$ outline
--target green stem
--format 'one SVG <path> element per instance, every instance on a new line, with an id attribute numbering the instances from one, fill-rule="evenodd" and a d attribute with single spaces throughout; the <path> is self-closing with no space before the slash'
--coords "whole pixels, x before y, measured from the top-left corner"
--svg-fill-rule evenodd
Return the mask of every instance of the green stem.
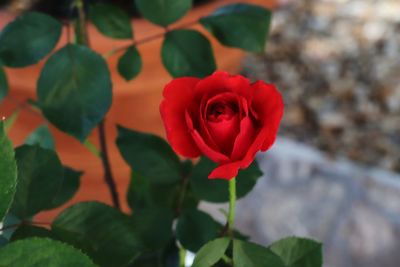
<path id="1" fill-rule="evenodd" d="M 227 264 L 230 266 L 233 266 L 233 262 L 232 259 L 231 259 L 225 255 L 223 255 L 221 259 Z"/>
<path id="2" fill-rule="evenodd" d="M 187 189 L 188 188 L 189 180 L 187 177 L 184 177 L 183 180 L 180 192 L 180 194 L 178 202 L 176 209 L 176 216 L 179 216 L 181 212 L 182 208 L 184 202 Z"/>
<path id="3" fill-rule="evenodd" d="M 180 248 L 179 251 L 179 267 L 185 267 L 186 265 L 185 258 L 186 260 L 186 250 L 184 248 Z"/>
<path id="4" fill-rule="evenodd" d="M 83 144 L 92 154 L 99 158 L 103 157 L 102 156 L 101 152 L 92 142 L 91 143 L 89 139 L 86 139 Z"/>
<path id="5" fill-rule="evenodd" d="M 234 221 L 235 217 L 236 199 L 236 178 L 234 177 L 230 180 L 229 181 L 229 202 L 228 221 L 228 232 L 231 237 L 233 237 Z"/>
<path id="6" fill-rule="evenodd" d="M 88 46 L 88 38 L 86 26 L 86 17 L 84 9 L 84 5 L 83 0 L 75 0 L 73 4 L 73 6 L 77 9 L 78 13 L 78 19 L 76 20 L 75 29 L 76 33 L 75 34 L 76 43 Z"/>
<path id="7" fill-rule="evenodd" d="M 4 120 L 4 125 L 5 131 L 7 134 L 12 127 L 18 117 L 18 116 L 20 112 L 20 108 L 18 106 L 8 118 L 2 118 L 0 119 Z"/>

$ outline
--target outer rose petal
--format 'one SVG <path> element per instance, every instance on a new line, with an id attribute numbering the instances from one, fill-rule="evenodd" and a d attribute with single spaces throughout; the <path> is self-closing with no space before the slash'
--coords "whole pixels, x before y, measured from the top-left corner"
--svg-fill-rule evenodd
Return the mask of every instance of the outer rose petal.
<path id="1" fill-rule="evenodd" d="M 241 164 L 241 162 L 232 162 L 222 165 L 221 165 L 216 168 L 209 174 L 208 178 L 213 179 L 219 179 L 217 178 L 229 180 L 236 176 L 237 176 L 239 168 Z"/>
<path id="2" fill-rule="evenodd" d="M 261 149 L 263 139 L 261 134 L 259 134 L 254 142 L 247 152 L 245 156 L 242 160 L 229 163 L 221 165 L 216 168 L 209 174 L 208 178 L 212 179 L 216 179 L 217 178 L 229 180 L 236 176 L 237 176 L 239 169 L 246 169 L 253 161 L 257 152 Z"/>
<path id="3" fill-rule="evenodd" d="M 240 123 L 240 131 L 235 140 L 231 156 L 232 161 L 233 160 L 240 160 L 246 153 L 251 145 L 254 141 L 255 135 L 255 130 L 253 124 L 253 123 L 249 117 L 244 117 Z"/>
<path id="4" fill-rule="evenodd" d="M 274 85 L 258 81 L 251 86 L 254 88 L 254 94 L 253 103 L 252 107 L 259 117 L 262 122 L 263 126 L 262 135 L 264 138 L 261 150 L 266 151 L 274 143 L 284 111 L 284 105 L 282 97 Z"/>
<path id="5" fill-rule="evenodd" d="M 230 91 L 238 94 L 246 98 L 250 98 L 251 94 L 250 83 L 248 79 L 240 75 L 230 75 L 226 72 L 220 71 L 215 71 L 212 75 L 207 77 L 203 79 L 196 85 L 195 92 L 195 99 L 201 99 L 204 95 L 208 95 L 208 99 L 220 93 Z"/>
<path id="6" fill-rule="evenodd" d="M 196 78 L 185 77 L 176 79 L 175 79 L 166 85 L 163 93 L 164 99 L 160 106 L 160 113 L 166 130 L 167 138 L 175 152 L 183 156 L 190 157 L 198 157 L 201 153 L 194 141 L 186 124 L 185 113 L 187 106 L 191 104 L 193 96 L 193 89 L 200 79 Z"/>

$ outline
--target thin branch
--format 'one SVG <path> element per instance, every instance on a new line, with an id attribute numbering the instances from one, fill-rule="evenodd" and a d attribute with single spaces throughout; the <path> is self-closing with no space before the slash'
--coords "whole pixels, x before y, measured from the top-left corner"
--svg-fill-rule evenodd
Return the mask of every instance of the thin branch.
<path id="1" fill-rule="evenodd" d="M 104 170 L 104 175 L 105 181 L 109 188 L 112 199 L 113 205 L 116 208 L 120 209 L 120 203 L 117 190 L 116 188 L 116 184 L 113 178 L 111 167 L 109 159 L 107 146 L 106 141 L 106 139 L 105 124 L 102 120 L 98 126 L 99 137 L 100 141 L 100 145 L 101 157 Z"/>
<path id="2" fill-rule="evenodd" d="M 83 0 L 75 0 L 74 5 L 77 8 L 78 12 L 78 21 L 77 21 L 79 29 L 79 38 L 77 38 L 78 42 L 82 42 L 80 43 L 87 46 L 89 46 L 89 41 L 87 31 L 86 19 L 86 15 L 84 9 L 84 4 Z"/>
<path id="3" fill-rule="evenodd" d="M 181 212 L 183 203 L 185 198 L 187 189 L 189 184 L 189 180 L 188 177 L 183 177 L 182 182 L 180 193 L 178 201 L 178 204 L 176 210 L 176 215 L 179 216 Z"/>
<path id="4" fill-rule="evenodd" d="M 104 58 L 108 58 L 113 55 L 121 51 L 123 51 L 127 49 L 131 46 L 138 46 L 158 39 L 163 37 L 169 32 L 173 30 L 185 29 L 198 23 L 199 21 L 200 20 L 196 20 L 181 25 L 172 29 L 169 28 L 165 28 L 165 31 L 152 35 L 145 37 L 144 38 L 139 40 L 135 40 L 131 43 L 114 49 L 108 52 L 103 55 Z"/>

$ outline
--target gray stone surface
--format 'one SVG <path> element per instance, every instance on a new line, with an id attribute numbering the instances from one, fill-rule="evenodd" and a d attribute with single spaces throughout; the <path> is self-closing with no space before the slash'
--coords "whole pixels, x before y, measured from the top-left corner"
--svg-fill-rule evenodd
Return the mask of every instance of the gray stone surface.
<path id="1" fill-rule="evenodd" d="M 276 84 L 283 95 L 285 103 L 285 113 L 280 130 L 283 135 L 312 145 L 332 155 L 342 155 L 362 163 L 400 172 L 400 0 L 283 0 L 289 3 L 274 11 L 272 28 L 265 54 L 249 55 L 244 62 L 242 72 L 253 80 L 264 80 Z"/>
<path id="2" fill-rule="evenodd" d="M 258 156 L 258 160 L 265 174 L 259 181 L 253 191 L 238 202 L 236 226 L 244 233 L 249 235 L 253 241 L 266 245 L 278 239 L 291 235 L 310 237 L 324 242 L 325 266 L 330 267 L 400 267 L 400 197 L 400 175 L 377 169 L 367 169 L 344 159 L 333 160 L 325 157 L 322 153 L 310 147 L 281 137 L 270 151 Z M 227 206 L 202 203 L 202 208 L 212 213 L 218 219 L 224 222 L 224 218 L 218 208 Z"/>

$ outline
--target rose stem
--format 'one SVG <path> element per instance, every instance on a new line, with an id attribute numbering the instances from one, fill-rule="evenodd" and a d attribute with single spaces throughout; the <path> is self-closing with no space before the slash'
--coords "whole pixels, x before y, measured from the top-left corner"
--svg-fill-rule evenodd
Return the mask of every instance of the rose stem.
<path id="1" fill-rule="evenodd" d="M 115 182 L 112 174 L 111 167 L 108 154 L 106 139 L 106 135 L 104 119 L 99 123 L 98 127 L 100 146 L 101 156 L 104 173 L 104 179 L 109 189 L 114 207 L 120 210 L 120 204 Z M 81 44 L 89 47 L 89 45 L 86 27 L 86 18 L 85 16 L 83 0 L 75 0 L 75 6 L 78 10 L 78 22 L 80 27 L 79 34 L 79 38 L 76 38 Z"/>
<path id="2" fill-rule="evenodd" d="M 106 183 L 108 187 L 112 198 L 113 206 L 118 209 L 120 209 L 120 205 L 118 193 L 116 188 L 116 184 L 114 179 L 112 173 L 111 167 L 109 159 L 107 146 L 106 142 L 106 138 L 105 123 L 103 119 L 99 124 L 98 127 L 99 136 L 100 142 L 100 146 L 101 156 L 104 172 L 104 178 Z"/>
<path id="3" fill-rule="evenodd" d="M 234 177 L 230 180 L 229 181 L 229 202 L 228 221 L 228 232 L 232 239 L 233 236 L 234 222 L 235 217 L 236 199 L 236 178 Z"/>

